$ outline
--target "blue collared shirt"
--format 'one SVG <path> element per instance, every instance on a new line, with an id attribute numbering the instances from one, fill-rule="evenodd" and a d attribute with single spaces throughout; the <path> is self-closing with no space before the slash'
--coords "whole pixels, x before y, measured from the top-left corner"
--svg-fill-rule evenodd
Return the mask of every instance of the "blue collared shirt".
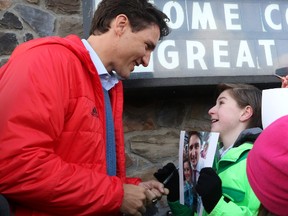
<path id="1" fill-rule="evenodd" d="M 89 53 L 91 59 L 94 65 L 97 70 L 100 77 L 101 83 L 103 88 L 108 91 L 112 88 L 115 87 L 113 86 L 119 82 L 119 81 L 117 77 L 114 73 L 110 74 L 108 72 L 104 66 L 102 62 L 97 54 L 93 49 L 89 43 L 84 39 L 82 39 L 82 41 L 85 47 Z"/>

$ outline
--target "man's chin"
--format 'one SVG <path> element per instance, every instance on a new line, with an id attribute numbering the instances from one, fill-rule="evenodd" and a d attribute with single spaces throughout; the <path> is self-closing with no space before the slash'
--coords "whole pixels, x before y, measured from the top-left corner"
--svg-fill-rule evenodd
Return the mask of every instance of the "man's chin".
<path id="1" fill-rule="evenodd" d="M 130 73 L 128 74 L 120 74 L 122 75 L 118 74 L 117 75 L 119 80 L 124 80 L 129 79 L 130 75 Z"/>
<path id="2" fill-rule="evenodd" d="M 130 73 L 131 75 L 132 71 L 130 72 L 124 73 L 120 75 L 119 75 L 123 81 L 124 80 L 131 78 L 130 77 Z"/>

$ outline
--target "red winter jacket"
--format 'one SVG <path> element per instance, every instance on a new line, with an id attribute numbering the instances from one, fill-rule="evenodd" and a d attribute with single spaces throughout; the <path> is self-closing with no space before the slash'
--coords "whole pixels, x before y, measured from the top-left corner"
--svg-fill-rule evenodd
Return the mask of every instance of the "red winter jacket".
<path id="1" fill-rule="evenodd" d="M 119 210 L 123 197 L 123 183 L 139 184 L 140 179 L 132 178 L 126 178 L 125 167 L 125 153 L 122 122 L 123 100 L 123 91 L 121 82 L 114 87 L 110 92 L 115 128 L 117 159 L 117 177 L 109 177 L 106 172 L 105 113 L 103 92 L 99 77 L 87 51 L 78 37 L 72 35 L 65 38 L 51 37 L 36 39 L 18 46 L 8 61 L 0 70 L 0 193 L 4 194 L 13 204 L 13 210 L 16 215 L 108 215 L 119 214 Z"/>

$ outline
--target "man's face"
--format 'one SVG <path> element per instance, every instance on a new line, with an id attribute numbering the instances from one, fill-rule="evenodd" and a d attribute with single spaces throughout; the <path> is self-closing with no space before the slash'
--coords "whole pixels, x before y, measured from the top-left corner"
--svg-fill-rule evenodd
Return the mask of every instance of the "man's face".
<path id="1" fill-rule="evenodd" d="M 199 160 L 200 154 L 200 140 L 198 136 L 197 135 L 193 135 L 190 137 L 189 144 L 189 158 L 191 163 L 194 169 L 195 167 L 196 169 L 197 164 Z"/>
<path id="2" fill-rule="evenodd" d="M 130 26 L 128 21 L 125 27 L 116 41 L 117 45 L 114 54 L 113 70 L 123 79 L 127 79 L 133 71 L 135 67 L 141 65 L 147 67 L 149 63 L 151 54 L 159 40 L 160 36 L 160 29 L 156 24 L 152 24 L 146 28 L 137 32 L 133 32 Z"/>

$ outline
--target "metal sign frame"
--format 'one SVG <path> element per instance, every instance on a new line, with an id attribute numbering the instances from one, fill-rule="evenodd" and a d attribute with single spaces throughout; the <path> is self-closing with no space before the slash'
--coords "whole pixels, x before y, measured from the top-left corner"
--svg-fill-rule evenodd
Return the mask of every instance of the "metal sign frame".
<path id="1" fill-rule="evenodd" d="M 288 2 L 278 1 L 273 2 L 266 0 L 246 0 L 241 2 L 234 0 L 203 1 L 185 0 L 169 0 L 165 1 L 161 0 L 150 1 L 161 9 L 169 16 L 172 33 L 162 41 L 158 45 L 152 55 L 150 63 L 147 68 L 141 67 L 137 68 L 131 75 L 130 79 L 124 82 L 126 88 L 165 86 L 213 85 L 222 82 L 269 83 L 275 83 L 280 82 L 273 76 L 275 69 L 280 67 L 287 66 L 288 62 L 286 57 L 288 53 L 288 40 L 286 36 L 288 32 Z M 101 0 L 88 0 L 83 2 L 83 16 L 85 37 L 88 37 L 91 21 L 97 5 Z"/>

